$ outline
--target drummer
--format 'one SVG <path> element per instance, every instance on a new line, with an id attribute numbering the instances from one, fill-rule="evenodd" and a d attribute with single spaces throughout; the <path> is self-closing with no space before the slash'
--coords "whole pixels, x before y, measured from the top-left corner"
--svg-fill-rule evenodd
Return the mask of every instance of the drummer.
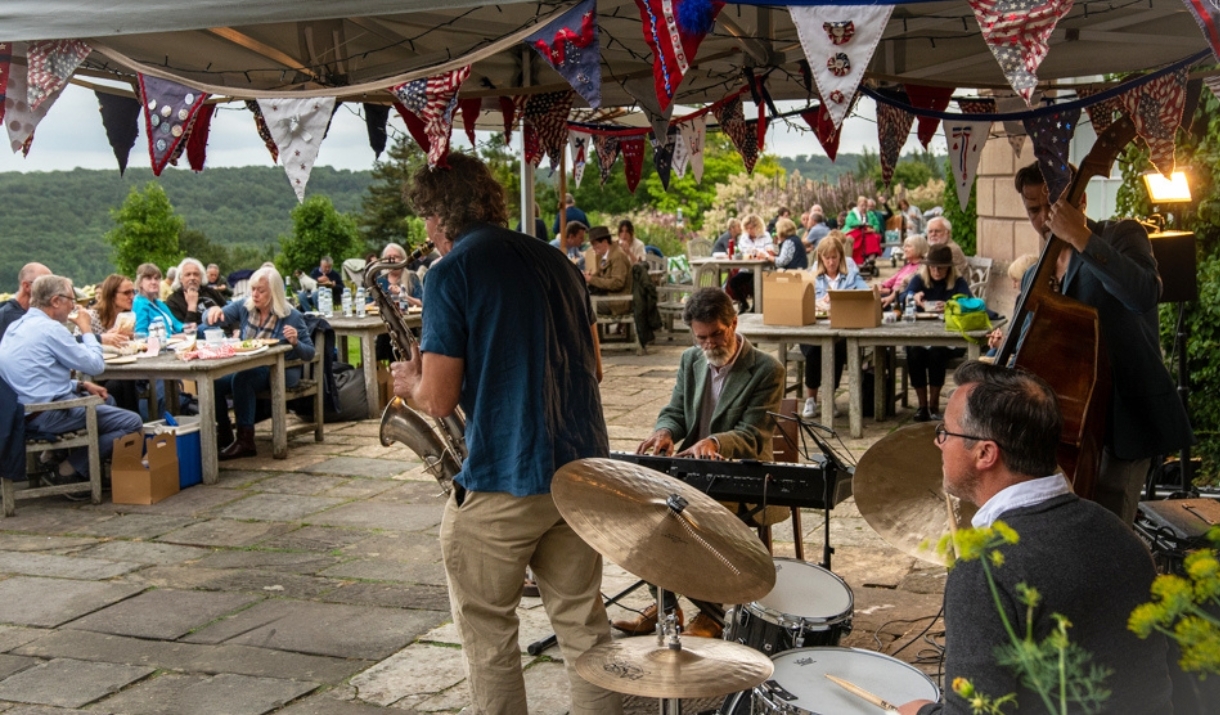
<path id="1" fill-rule="evenodd" d="M 681 358 L 676 383 L 670 402 L 659 414 L 653 434 L 638 446 L 637 453 L 671 454 L 678 443 L 678 457 L 772 460 L 772 424 L 768 412 L 779 411 L 784 381 L 784 370 L 776 359 L 754 348 L 747 339 L 737 333 L 737 316 L 731 299 L 722 289 L 709 287 L 697 291 L 687 300 L 682 319 L 690 329 L 697 345 L 686 350 Z M 723 609 L 717 604 L 699 603 L 701 610 L 684 632 L 690 635 L 717 638 L 722 632 Z M 658 612 L 654 604 L 633 621 L 614 621 L 614 627 L 629 634 L 654 633 Z M 676 595 L 666 592 L 666 609 L 676 609 Z M 684 619 L 679 609 L 676 615 L 679 625 Z"/>
<path id="2" fill-rule="evenodd" d="M 942 457 L 945 491 L 979 507 L 971 524 L 982 529 L 1001 519 L 1019 535 L 1019 542 L 1000 547 L 1003 564 L 990 570 L 999 593 L 994 598 L 980 560 L 959 561 L 950 573 L 945 587 L 945 684 L 966 677 L 977 691 L 995 699 L 1014 692 L 1022 708 L 1043 711 L 1039 694 L 1023 685 L 1013 670 L 996 663 L 996 649 L 1011 642 L 996 604 L 1002 602 L 1006 619 L 1017 633 L 1027 633 L 1027 614 L 1017 590 L 1025 584 L 1038 590 L 1042 598 L 1033 611 L 1032 635 L 1039 643 L 1057 628 L 1057 615 L 1070 621 L 1069 639 L 1092 655 L 1090 667 L 1109 669 L 1107 711 L 1133 715 L 1172 712 L 1165 639 L 1158 634 L 1142 641 L 1126 628 L 1134 607 L 1148 600 L 1155 570 L 1148 550 L 1123 522 L 1098 504 L 1076 497 L 1055 462 L 1062 421 L 1054 392 L 1042 379 L 1021 370 L 973 362 L 962 365 L 953 377 L 957 386 L 935 435 Z M 949 690 L 941 703 L 914 700 L 899 708 L 903 715 L 972 712 L 969 701 Z"/>

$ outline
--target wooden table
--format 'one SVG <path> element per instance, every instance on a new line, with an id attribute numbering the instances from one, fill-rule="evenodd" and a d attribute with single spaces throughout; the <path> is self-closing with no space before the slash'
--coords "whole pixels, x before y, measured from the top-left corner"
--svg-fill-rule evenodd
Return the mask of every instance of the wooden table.
<path id="1" fill-rule="evenodd" d="M 359 337 L 366 395 L 368 402 L 368 418 L 375 419 L 380 418 L 380 409 L 377 379 L 377 365 L 375 348 L 376 338 L 379 334 L 388 333 L 388 326 L 378 315 L 372 314 L 363 318 L 353 317 L 344 317 L 340 314 L 326 319 L 334 331 L 339 343 L 339 349 L 342 359 L 346 361 L 348 354 L 348 338 L 352 336 Z M 413 312 L 402 315 L 407 327 L 416 328 L 422 326 L 421 313 Z"/>
<path id="2" fill-rule="evenodd" d="M 270 381 L 272 400 L 272 430 L 273 456 L 279 460 L 287 457 L 286 407 L 285 400 L 285 355 L 293 349 L 290 345 L 282 344 L 256 354 L 242 354 L 226 359 L 181 361 L 171 352 L 161 354 L 153 358 L 139 359 L 134 363 L 119 365 L 107 365 L 105 371 L 94 378 L 99 381 L 114 379 L 131 380 L 191 380 L 196 383 L 198 393 L 203 483 L 213 485 L 218 479 L 217 421 L 214 400 L 214 381 L 222 376 L 248 369 L 265 366 L 271 367 Z"/>
<path id="3" fill-rule="evenodd" d="M 722 259 L 710 258 L 697 258 L 689 260 L 692 270 L 700 266 L 708 264 L 716 264 L 720 275 L 734 269 L 750 270 L 754 271 L 754 297 L 752 312 L 761 315 L 763 311 L 763 282 L 761 274 L 764 270 L 774 269 L 774 259 Z M 718 275 L 718 283 L 723 285 L 724 281 Z"/>

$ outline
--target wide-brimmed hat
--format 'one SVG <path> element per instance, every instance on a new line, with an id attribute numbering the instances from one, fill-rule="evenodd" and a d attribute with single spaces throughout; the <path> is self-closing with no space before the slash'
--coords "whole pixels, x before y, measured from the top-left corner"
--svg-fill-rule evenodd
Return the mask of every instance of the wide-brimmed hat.
<path id="1" fill-rule="evenodd" d="M 595 226 L 590 229 L 588 236 L 588 239 L 591 243 L 603 240 L 610 240 L 612 236 L 608 227 L 604 226 Z"/>
<path id="2" fill-rule="evenodd" d="M 931 248 L 922 263 L 930 267 L 951 267 L 953 264 L 953 255 L 951 249 L 946 245 L 938 245 Z"/>

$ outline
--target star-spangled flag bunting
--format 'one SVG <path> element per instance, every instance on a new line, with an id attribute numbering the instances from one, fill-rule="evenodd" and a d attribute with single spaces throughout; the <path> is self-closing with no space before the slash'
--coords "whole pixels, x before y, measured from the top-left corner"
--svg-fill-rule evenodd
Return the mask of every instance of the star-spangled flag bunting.
<path id="1" fill-rule="evenodd" d="M 670 132 L 660 137 L 652 134 L 651 141 L 653 152 L 654 166 L 661 181 L 664 190 L 668 190 L 673 163 L 673 157 L 677 136 L 680 131 L 672 127 Z"/>
<path id="2" fill-rule="evenodd" d="M 130 153 L 139 134 L 138 124 L 142 105 L 136 98 L 95 91 L 103 124 L 107 137 L 119 166 L 121 175 L 125 173 Z"/>
<path id="3" fill-rule="evenodd" d="M 903 147 L 908 139 L 914 116 L 905 110 L 885 102 L 877 102 L 877 117 L 880 149 L 879 157 L 884 185 L 889 186 Z"/>
<path id="4" fill-rule="evenodd" d="M 74 72 L 92 51 L 89 45 L 79 40 L 60 39 L 29 42 L 27 50 L 27 64 L 28 68 L 27 85 L 28 101 L 32 109 L 36 110 L 45 102 L 63 89 Z"/>
<path id="5" fill-rule="evenodd" d="M 1127 116 L 1131 117 L 1138 135 L 1147 143 L 1150 151 L 1150 161 L 1164 176 L 1169 177 L 1175 168 L 1174 147 L 1174 138 L 1177 128 L 1181 124 L 1186 97 L 1187 69 L 1181 68 L 1126 92 L 1121 97 Z"/>
<path id="6" fill-rule="evenodd" d="M 257 132 L 271 156 L 273 163 L 278 163 L 279 150 L 274 141 L 268 128 L 264 117 L 257 101 L 255 100 L 245 100 L 245 106 L 253 115 Z"/>
<path id="7" fill-rule="evenodd" d="M 1080 116 L 1080 109 L 1071 109 L 1046 115 L 1030 117 L 1023 120 L 1027 132 L 1033 143 L 1035 155 L 1047 185 L 1051 203 L 1057 201 L 1062 192 L 1069 186 L 1071 179 L 1071 171 L 1068 161 L 1069 146 Z"/>
<path id="8" fill-rule="evenodd" d="M 280 151 L 280 158 L 290 182 L 299 200 L 303 201 L 305 189 L 319 150 L 322 138 L 329 123 L 335 101 L 335 97 L 315 98 L 258 100 L 260 108 L 273 138 Z"/>
<path id="9" fill-rule="evenodd" d="M 3 120 L 5 112 L 5 103 L 8 80 L 12 54 L 12 43 L 4 42 L 0 42 L 0 120 Z"/>
<path id="10" fill-rule="evenodd" d="M 601 185 L 605 184 L 610 178 L 612 169 L 620 153 L 620 138 L 612 136 L 596 135 L 592 138 L 596 153 Z"/>
<path id="11" fill-rule="evenodd" d="M 517 109 L 517 105 L 513 97 L 499 97 L 498 102 L 501 110 L 503 121 L 505 141 L 506 145 L 511 145 L 511 140 L 513 128 L 516 120 Z"/>
<path id="12" fill-rule="evenodd" d="M 1033 92 L 1038 82 L 1037 69 L 1048 53 L 1048 40 L 1058 21 L 1071 10 L 1073 0 L 969 0 L 986 43 L 991 50 L 1012 88 L 1030 104 Z"/>
<path id="13" fill-rule="evenodd" d="M 206 160 L 206 147 L 210 132 L 210 125 L 216 105 L 205 103 L 197 113 L 189 130 L 186 143 L 186 152 L 189 165 L 193 171 L 199 172 L 203 171 Z"/>
<path id="14" fill-rule="evenodd" d="M 523 124 L 527 141 L 527 160 L 537 166 L 543 154 L 549 157 L 552 170 L 559 165 L 561 153 L 565 148 L 568 136 L 567 120 L 573 100 L 573 93 L 570 89 L 554 92 L 531 95 L 526 102 L 523 114 Z M 537 144 L 531 153 L 530 146 L 531 133 Z"/>
<path id="15" fill-rule="evenodd" d="M 390 92 L 405 107 L 421 119 L 430 144 L 426 154 L 429 167 L 445 166 L 449 148 L 449 142 L 459 89 L 470 73 L 471 65 L 425 78 L 409 81 L 390 88 Z"/>
<path id="16" fill-rule="evenodd" d="M 813 74 L 823 103 L 827 106 L 834 126 L 839 127 L 847 116 L 864 74 L 893 10 L 893 4 L 875 5 L 843 5 L 792 6 L 788 8 Z"/>
<path id="17" fill-rule="evenodd" d="M 525 41 L 530 46 L 558 73 L 567 80 L 574 90 L 594 109 L 600 107 L 601 72 L 600 67 L 600 53 L 596 6 L 595 0 L 583 0 L 538 31 L 528 36 Z"/>
<path id="18" fill-rule="evenodd" d="M 1100 135 L 1113 123 L 1115 114 L 1123 111 L 1122 100 L 1118 97 L 1112 97 L 1101 101 L 1089 104 L 1085 108 L 1089 116 L 1095 132 Z M 1105 90 L 1096 88 L 1081 87 L 1076 90 L 1079 98 L 1086 99 Z"/>
<path id="19" fill-rule="evenodd" d="M 1209 44 L 1215 57 L 1220 61 L 1220 6 L 1212 0 L 1182 0 L 1198 24 Z"/>
<path id="20" fill-rule="evenodd" d="M 840 129 L 835 127 L 825 103 L 823 103 L 815 110 L 809 110 L 801 113 L 801 117 L 810 126 L 826 154 L 833 163 L 836 159 L 840 138 Z"/>
<path id="21" fill-rule="evenodd" d="M 932 87 L 905 83 L 904 88 L 910 100 L 911 105 L 917 108 L 931 110 L 937 112 L 944 112 L 947 108 L 955 88 L 949 87 Z M 927 149 L 938 128 L 940 119 L 930 116 L 919 116 L 916 123 L 917 127 L 917 137 L 922 146 Z"/>
<path id="22" fill-rule="evenodd" d="M 672 171 L 679 178 L 684 178 L 689 165 L 690 157 L 689 145 L 686 136 L 681 130 L 680 126 L 670 126 L 670 135 L 674 135 L 673 142 Z"/>
<path id="23" fill-rule="evenodd" d="M 1024 123 L 1020 120 L 1007 120 L 1002 123 L 1009 145 L 1013 152 L 1014 159 L 1019 160 L 1023 151 L 1026 137 L 1026 131 Z M 1005 114 L 1023 111 L 1025 107 L 1025 100 L 1019 96 L 996 98 L 996 113 Z"/>
<path id="24" fill-rule="evenodd" d="M 731 140 L 741 156 L 747 172 L 752 174 L 753 169 L 758 157 L 757 150 L 757 137 L 756 130 L 745 122 L 740 96 L 736 96 L 714 108 L 714 112 L 721 129 Z"/>
<path id="25" fill-rule="evenodd" d="M 680 123 L 679 127 L 687 150 L 691 172 L 696 183 L 701 183 L 703 172 L 703 161 L 706 132 L 706 115 L 701 115 L 695 119 Z"/>
<path id="26" fill-rule="evenodd" d="M 635 0 L 641 16 L 643 36 L 653 55 L 653 73 L 655 93 L 662 110 L 669 107 L 684 76 L 689 70 L 702 40 L 714 25 L 715 20 L 724 5 L 723 1 L 697 2 L 690 0 Z"/>
<path id="27" fill-rule="evenodd" d="M 468 98 L 470 99 L 459 100 L 459 110 L 462 116 L 463 128 L 469 141 L 473 147 L 476 143 L 476 136 L 475 134 L 477 123 L 482 106 L 482 98 Z"/>
<path id="28" fill-rule="evenodd" d="M 159 176 L 184 141 L 194 117 L 207 98 L 207 94 L 174 82 L 156 77 L 138 74 L 140 95 L 143 106 L 146 133 L 154 175 Z"/>
<path id="29" fill-rule="evenodd" d="M 379 159 L 380 155 L 386 148 L 388 137 L 387 129 L 390 107 L 379 104 L 364 103 L 363 107 L 366 126 L 370 147 L 375 151 L 375 159 Z"/>
<path id="30" fill-rule="evenodd" d="M 568 137 L 569 148 L 572 162 L 572 176 L 575 187 L 579 188 L 587 162 L 589 152 L 591 148 L 591 136 L 585 132 L 570 131 Z"/>
<path id="31" fill-rule="evenodd" d="M 643 162 L 645 150 L 645 144 L 643 136 L 621 139 L 620 148 L 624 162 L 624 170 L 627 188 L 631 193 L 635 192 L 642 174 Z"/>
<path id="32" fill-rule="evenodd" d="M 943 127 L 951 170 L 956 186 L 956 191 L 962 211 L 966 211 L 983 148 L 988 140 L 992 121 L 948 120 L 943 121 Z"/>

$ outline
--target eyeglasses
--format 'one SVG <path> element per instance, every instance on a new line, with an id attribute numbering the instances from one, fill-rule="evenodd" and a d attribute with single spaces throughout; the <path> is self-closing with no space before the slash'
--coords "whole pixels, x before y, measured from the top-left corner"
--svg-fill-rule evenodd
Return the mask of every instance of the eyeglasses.
<path id="1" fill-rule="evenodd" d="M 937 424 L 935 431 L 935 440 L 937 445 L 943 446 L 950 436 L 973 441 L 989 441 L 993 442 L 1003 450 L 1004 446 L 995 439 L 979 436 L 953 432 L 946 429 L 944 421 Z"/>
<path id="2" fill-rule="evenodd" d="M 117 291 L 116 294 L 121 295 L 130 296 L 135 295 L 136 291 L 134 289 L 130 289 L 125 291 Z"/>
<path id="3" fill-rule="evenodd" d="M 58 294 L 54 297 L 59 298 L 63 298 L 71 302 L 75 303 L 76 299 L 74 295 L 66 294 Z"/>

